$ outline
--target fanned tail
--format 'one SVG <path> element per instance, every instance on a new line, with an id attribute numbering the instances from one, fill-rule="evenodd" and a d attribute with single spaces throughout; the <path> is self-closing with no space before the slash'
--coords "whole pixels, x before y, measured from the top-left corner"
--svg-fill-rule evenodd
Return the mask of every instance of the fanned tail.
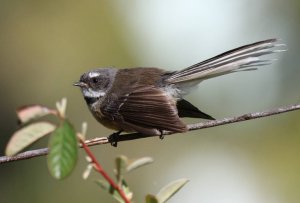
<path id="1" fill-rule="evenodd" d="M 185 83 L 197 83 L 203 80 L 214 77 L 235 72 L 240 71 L 244 71 L 253 70 L 258 66 L 262 66 L 270 64 L 274 59 L 262 59 L 262 55 L 263 56 L 284 51 L 287 51 L 282 48 L 286 46 L 283 44 L 279 44 L 277 39 L 270 39 L 261 41 L 243 46 L 226 52 L 204 61 L 191 66 L 182 70 L 171 73 L 164 81 L 168 82 L 172 84 L 176 84 L 185 86 Z"/>

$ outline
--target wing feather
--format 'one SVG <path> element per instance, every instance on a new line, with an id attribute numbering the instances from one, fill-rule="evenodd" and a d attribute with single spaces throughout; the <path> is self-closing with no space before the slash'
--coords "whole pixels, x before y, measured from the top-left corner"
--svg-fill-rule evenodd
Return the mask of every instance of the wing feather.
<path id="1" fill-rule="evenodd" d="M 179 118 L 177 109 L 175 101 L 162 90 L 157 87 L 151 86 L 149 87 L 141 87 L 137 88 L 129 93 L 120 95 L 117 100 L 106 106 L 104 113 L 109 114 L 114 121 L 128 125 L 136 131 L 143 133 L 148 133 L 152 128 L 155 132 L 165 130 L 176 132 L 183 132 L 187 131 L 187 127 Z"/>

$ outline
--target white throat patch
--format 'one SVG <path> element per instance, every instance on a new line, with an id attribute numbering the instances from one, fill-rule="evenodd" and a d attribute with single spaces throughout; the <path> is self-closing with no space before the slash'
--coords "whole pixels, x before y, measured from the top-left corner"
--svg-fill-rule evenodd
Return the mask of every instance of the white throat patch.
<path id="1" fill-rule="evenodd" d="M 83 90 L 83 94 L 85 97 L 94 98 L 100 98 L 106 95 L 106 92 L 102 91 L 103 90 L 97 91 L 95 91 L 89 88 L 90 89 L 83 89 L 82 92 Z"/>

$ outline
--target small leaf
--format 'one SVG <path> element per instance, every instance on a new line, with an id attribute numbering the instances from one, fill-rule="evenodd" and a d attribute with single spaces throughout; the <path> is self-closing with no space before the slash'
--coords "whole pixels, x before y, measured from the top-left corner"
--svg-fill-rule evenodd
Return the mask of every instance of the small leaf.
<path id="1" fill-rule="evenodd" d="M 84 140 L 86 139 L 86 135 L 88 126 L 87 122 L 83 122 L 81 128 L 81 139 Z"/>
<path id="2" fill-rule="evenodd" d="M 123 173 L 126 169 L 128 162 L 128 158 L 126 156 L 122 155 L 121 155 L 117 157 L 116 157 L 115 161 L 116 169 L 116 178 L 118 182 L 120 182 L 122 178 Z"/>
<path id="3" fill-rule="evenodd" d="M 103 189 L 108 192 L 110 192 L 110 185 L 106 180 L 98 179 L 100 180 L 95 181 L 97 185 L 101 187 Z"/>
<path id="4" fill-rule="evenodd" d="M 161 189 L 157 195 L 156 196 L 160 203 L 161 202 L 165 202 L 169 199 L 183 187 L 189 180 L 187 179 L 180 179 L 175 181 L 174 181 L 170 183 Z"/>
<path id="5" fill-rule="evenodd" d="M 131 172 L 133 170 L 145 165 L 149 164 L 153 162 L 153 158 L 149 157 L 141 157 L 143 158 L 136 159 L 129 163 L 127 167 L 127 172 Z"/>
<path id="6" fill-rule="evenodd" d="M 121 186 L 122 184 L 122 189 L 124 192 L 127 198 L 131 200 L 133 198 L 133 194 L 129 187 L 128 186 L 128 185 L 124 179 L 123 178 L 122 182 Z"/>
<path id="7" fill-rule="evenodd" d="M 24 127 L 14 133 L 11 138 L 7 145 L 6 150 L 5 152 L 7 156 L 12 156 L 16 154 L 31 144 L 39 139 L 55 130 L 55 125 L 52 124 L 47 122 L 37 122 L 39 123 L 34 123 Z"/>
<path id="8" fill-rule="evenodd" d="M 62 124 L 52 133 L 52 137 L 49 141 L 49 153 L 47 158 L 48 162 L 48 167 L 51 174 L 54 178 L 58 179 L 62 179 L 69 175 L 72 171 L 75 166 L 77 160 L 78 152 L 78 145 L 75 131 L 71 124 L 65 119 Z"/>
<path id="9" fill-rule="evenodd" d="M 82 178 L 85 180 L 89 177 L 94 166 L 92 165 L 94 164 L 88 164 L 82 175 Z"/>
<path id="10" fill-rule="evenodd" d="M 159 203 L 159 201 L 156 197 L 156 196 L 149 194 L 148 194 L 145 199 L 146 199 L 146 203 Z"/>
<path id="11" fill-rule="evenodd" d="M 96 181 L 96 184 L 106 191 L 110 194 L 111 194 L 113 198 L 115 198 L 118 202 L 123 203 L 124 203 L 124 201 L 120 195 L 119 194 L 117 190 L 116 190 L 112 187 L 111 186 L 106 180 L 105 180 L 100 179 Z"/>
<path id="12" fill-rule="evenodd" d="M 66 98 L 62 98 L 62 100 L 57 102 L 56 103 L 56 107 L 58 111 L 60 116 L 63 118 L 65 118 L 66 114 L 67 99 Z"/>
<path id="13" fill-rule="evenodd" d="M 24 106 L 18 109 L 17 111 L 17 115 L 21 123 L 25 123 L 31 121 L 31 120 L 39 118 L 50 114 L 55 114 L 56 111 L 40 105 L 27 105 L 29 106 Z"/>

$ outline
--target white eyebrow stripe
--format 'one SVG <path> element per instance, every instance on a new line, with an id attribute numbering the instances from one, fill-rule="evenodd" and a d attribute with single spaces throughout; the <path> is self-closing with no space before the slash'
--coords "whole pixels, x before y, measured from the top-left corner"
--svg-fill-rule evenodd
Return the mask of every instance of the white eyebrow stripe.
<path id="1" fill-rule="evenodd" d="M 90 72 L 89 75 L 90 78 L 98 77 L 100 74 L 99 72 Z"/>

